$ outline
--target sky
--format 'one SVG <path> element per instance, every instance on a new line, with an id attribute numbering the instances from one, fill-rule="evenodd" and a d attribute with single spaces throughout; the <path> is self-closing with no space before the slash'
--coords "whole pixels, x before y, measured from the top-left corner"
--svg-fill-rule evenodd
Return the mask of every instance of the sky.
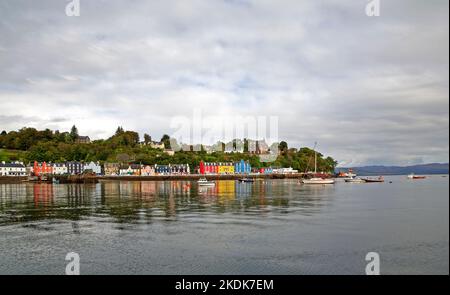
<path id="1" fill-rule="evenodd" d="M 171 124 L 176 117 L 192 118 L 196 110 L 209 117 L 253 116 L 278 118 L 278 139 L 287 141 L 290 147 L 312 146 L 317 142 L 319 151 L 336 159 L 341 166 L 384 165 L 406 165 L 449 161 L 449 1 L 380 0 L 380 16 L 366 15 L 367 0 L 329 0 L 325 1 L 275 0 L 176 0 L 161 1 L 127 0 L 80 0 L 80 16 L 66 16 L 67 0 L 0 0 L 0 130 L 16 130 L 25 126 L 65 131 L 75 124 L 81 133 L 94 139 L 111 137 L 119 125 L 127 129 L 149 134 L 155 139 L 176 132 Z"/>

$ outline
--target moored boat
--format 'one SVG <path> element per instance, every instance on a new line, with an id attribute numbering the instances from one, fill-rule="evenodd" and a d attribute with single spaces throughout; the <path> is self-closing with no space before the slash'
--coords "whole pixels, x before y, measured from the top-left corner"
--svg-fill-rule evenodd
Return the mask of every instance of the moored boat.
<path id="1" fill-rule="evenodd" d="M 365 180 L 360 178 L 352 177 L 353 178 L 348 178 L 344 180 L 345 182 L 350 183 L 365 183 Z"/>
<path id="2" fill-rule="evenodd" d="M 377 178 L 363 178 L 364 182 L 369 183 L 383 183 L 385 181 L 383 177 L 381 176 Z"/>
<path id="3" fill-rule="evenodd" d="M 317 144 L 317 142 L 314 147 L 314 170 L 313 177 L 311 178 L 302 179 L 301 182 L 304 184 L 316 184 L 321 185 L 330 184 L 334 184 L 335 182 L 335 180 L 333 179 L 321 177 L 316 177 L 318 176 L 317 169 L 317 153 L 315 149 Z"/>
<path id="4" fill-rule="evenodd" d="M 406 177 L 409 179 L 425 179 L 426 177 L 427 176 L 416 175 L 413 173 L 410 174 Z"/>
<path id="5" fill-rule="evenodd" d="M 335 180 L 333 179 L 315 178 L 311 178 L 309 179 L 302 179 L 302 183 L 305 184 L 334 184 L 335 182 Z"/>
<path id="6" fill-rule="evenodd" d="M 356 173 L 355 174 L 351 168 L 346 172 L 341 171 L 337 174 L 337 178 L 351 179 L 356 177 L 357 176 Z"/>

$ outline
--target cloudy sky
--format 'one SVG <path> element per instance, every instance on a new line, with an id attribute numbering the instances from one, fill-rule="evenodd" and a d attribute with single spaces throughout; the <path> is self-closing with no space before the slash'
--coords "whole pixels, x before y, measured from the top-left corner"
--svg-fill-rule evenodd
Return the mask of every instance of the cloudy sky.
<path id="1" fill-rule="evenodd" d="M 170 122 L 176 116 L 192 116 L 193 110 L 198 109 L 210 116 L 279 116 L 279 138 L 288 141 L 291 147 L 312 146 L 317 140 L 320 151 L 337 159 L 341 165 L 393 164 L 403 165 L 430 162 L 449 162 L 449 1 L 380 0 L 380 16 L 368 17 L 365 12 L 366 0 L 330 0 L 318 1 L 282 0 L 181 0 L 177 1 L 111 0 L 80 0 L 80 17 L 67 17 L 64 9 L 69 0 L 0 0 L 0 129 L 10 131 L 26 126 L 67 130 L 75 123 L 81 134 L 96 138 L 109 137 L 120 124 L 126 129 L 149 133 L 157 140 L 165 133 L 171 134 Z"/>

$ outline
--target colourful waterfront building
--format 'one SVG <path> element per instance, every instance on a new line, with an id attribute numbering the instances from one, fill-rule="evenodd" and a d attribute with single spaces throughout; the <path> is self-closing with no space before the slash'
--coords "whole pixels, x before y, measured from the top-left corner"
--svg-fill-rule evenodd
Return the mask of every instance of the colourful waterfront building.
<path id="1" fill-rule="evenodd" d="M 120 164 L 118 163 L 104 163 L 104 174 L 108 176 L 115 176 L 119 175 Z"/>
<path id="2" fill-rule="evenodd" d="M 146 165 L 141 168 L 141 175 L 144 176 L 151 176 L 155 175 L 155 167 L 150 165 Z"/>
<path id="3" fill-rule="evenodd" d="M 233 163 L 219 163 L 218 172 L 218 174 L 234 174 L 235 172 L 235 167 Z"/>
<path id="4" fill-rule="evenodd" d="M 75 161 L 70 161 L 72 162 L 66 162 L 67 170 L 68 174 L 74 175 L 78 175 L 83 173 L 84 167 L 83 163 Z"/>
<path id="5" fill-rule="evenodd" d="M 47 165 L 47 162 L 39 163 L 36 161 L 35 160 L 33 167 L 33 174 L 36 176 L 44 175 L 53 174 L 53 168 L 51 165 Z"/>
<path id="6" fill-rule="evenodd" d="M 235 173 L 238 174 L 249 174 L 251 171 L 251 167 L 250 163 L 243 160 L 240 161 L 235 163 L 234 162 L 235 169 Z"/>
<path id="7" fill-rule="evenodd" d="M 262 174 L 272 174 L 273 172 L 273 168 L 271 167 L 262 167 L 264 168 L 260 168 L 259 173 Z"/>

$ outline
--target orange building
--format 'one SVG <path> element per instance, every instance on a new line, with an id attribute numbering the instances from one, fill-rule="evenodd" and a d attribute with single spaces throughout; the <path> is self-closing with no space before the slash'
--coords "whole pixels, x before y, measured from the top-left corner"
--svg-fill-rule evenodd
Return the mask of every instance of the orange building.
<path id="1" fill-rule="evenodd" d="M 53 174 L 53 168 L 51 165 L 47 165 L 46 162 L 40 163 L 39 164 L 36 160 L 34 163 L 33 170 L 33 174 L 36 176 L 44 175 L 49 174 Z"/>

